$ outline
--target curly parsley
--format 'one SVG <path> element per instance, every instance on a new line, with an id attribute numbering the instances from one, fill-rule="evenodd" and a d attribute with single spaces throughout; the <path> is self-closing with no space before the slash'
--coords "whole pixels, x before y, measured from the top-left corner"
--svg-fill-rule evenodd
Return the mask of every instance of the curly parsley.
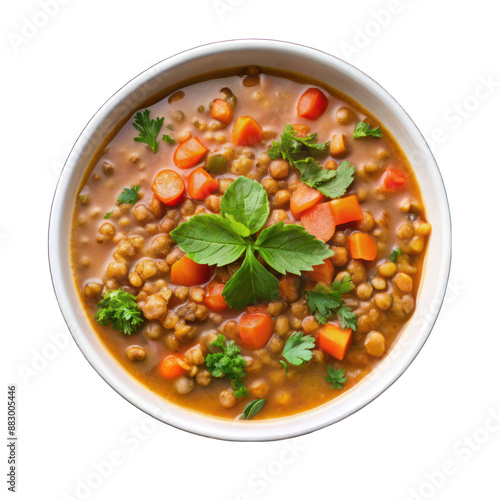
<path id="1" fill-rule="evenodd" d="M 142 313 L 137 304 L 135 296 L 128 293 L 121 289 L 108 291 L 104 298 L 96 306 L 100 309 L 95 315 L 96 320 L 103 326 L 108 326 L 111 322 L 113 330 L 120 331 L 128 335 L 136 331 L 144 320 Z"/>

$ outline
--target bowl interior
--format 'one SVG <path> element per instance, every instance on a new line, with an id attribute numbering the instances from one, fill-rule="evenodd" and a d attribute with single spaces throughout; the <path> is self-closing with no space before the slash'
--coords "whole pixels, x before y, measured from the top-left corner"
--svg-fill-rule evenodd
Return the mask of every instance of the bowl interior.
<path id="1" fill-rule="evenodd" d="M 445 189 L 436 163 L 420 132 L 406 113 L 392 97 L 373 80 L 349 64 L 322 52 L 299 45 L 265 40 L 240 40 L 206 45 L 174 56 L 161 62 L 144 72 L 127 84 L 105 103 L 88 124 L 73 147 L 59 180 L 52 208 L 49 232 L 49 258 L 53 282 L 62 313 L 78 345 L 91 364 L 110 385 L 134 405 L 160 420 L 182 429 L 206 436 L 234 440 L 267 440 L 291 437 L 312 431 L 345 418 L 377 397 L 401 375 L 421 349 L 433 326 L 444 297 L 451 259 L 451 225 Z M 323 406 L 295 416 L 259 422 L 231 422 L 202 415 L 171 404 L 132 378 L 111 356 L 95 334 L 80 304 L 71 273 L 69 242 L 73 206 L 84 172 L 94 153 L 116 125 L 126 118 L 149 97 L 168 87 L 202 74 L 250 64 L 299 73 L 337 89 L 355 100 L 371 112 L 388 128 L 407 155 L 416 173 L 433 229 L 429 242 L 414 316 L 390 352 L 373 372 L 351 390 Z"/>

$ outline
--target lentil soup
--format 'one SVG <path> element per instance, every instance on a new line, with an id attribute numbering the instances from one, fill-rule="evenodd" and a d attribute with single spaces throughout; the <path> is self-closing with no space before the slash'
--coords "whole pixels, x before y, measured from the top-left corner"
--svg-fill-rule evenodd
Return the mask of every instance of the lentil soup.
<path id="1" fill-rule="evenodd" d="M 135 114 L 103 145 L 87 172 L 74 208 L 71 242 L 73 274 L 82 302 L 95 331 L 115 359 L 145 386 L 173 402 L 199 412 L 223 418 L 268 419 L 291 415 L 320 406 L 353 387 L 378 365 L 413 314 L 428 236 L 431 232 L 417 180 L 403 151 L 382 124 L 355 102 L 331 88 L 295 75 L 250 66 L 238 72 L 189 84 Z"/>

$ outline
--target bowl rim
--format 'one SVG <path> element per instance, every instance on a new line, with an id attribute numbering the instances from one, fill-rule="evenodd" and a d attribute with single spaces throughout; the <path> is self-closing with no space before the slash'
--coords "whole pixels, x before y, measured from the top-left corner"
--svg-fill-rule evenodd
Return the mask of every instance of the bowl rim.
<path id="1" fill-rule="evenodd" d="M 376 399 L 399 379 L 412 363 L 427 340 L 436 322 L 443 304 L 451 269 L 452 249 L 452 231 L 450 207 L 441 172 L 429 145 L 412 119 L 396 99 L 375 80 L 348 62 L 321 50 L 297 43 L 272 39 L 244 38 L 207 43 L 174 54 L 149 67 L 123 85 L 102 104 L 89 120 L 78 136 L 69 153 L 56 185 L 51 205 L 48 228 L 48 260 L 51 279 L 58 305 L 69 331 L 85 358 L 104 381 L 127 401 L 148 415 L 175 428 L 201 436 L 229 441 L 271 441 L 292 438 L 310 433 L 338 422 L 362 409 Z M 134 394 L 134 390 L 119 381 L 93 354 L 93 349 L 80 335 L 81 329 L 74 312 L 65 299 L 66 289 L 62 277 L 64 271 L 58 258 L 59 254 L 57 247 L 60 237 L 60 224 L 58 209 L 64 206 L 64 197 L 74 172 L 72 166 L 77 164 L 79 155 L 77 146 L 81 143 L 85 144 L 92 133 L 87 135 L 87 130 L 99 129 L 99 118 L 115 105 L 129 87 L 139 88 L 146 83 L 151 75 L 163 73 L 168 70 L 169 65 L 184 63 L 199 56 L 204 56 L 226 50 L 235 51 L 255 48 L 276 51 L 309 53 L 329 61 L 331 65 L 353 77 L 357 76 L 371 92 L 378 91 L 392 106 L 391 115 L 398 111 L 412 137 L 420 141 L 428 156 L 427 165 L 431 164 L 444 197 L 440 201 L 444 217 L 444 233 L 442 237 L 446 245 L 442 250 L 446 264 L 434 297 L 434 309 L 418 342 L 410 353 L 406 353 L 404 365 L 394 372 L 387 383 L 374 390 L 342 413 L 315 422 L 312 414 L 322 406 L 288 417 L 253 422 L 250 426 L 237 426 L 233 421 L 219 419 L 183 408 L 187 419 L 173 419 L 169 413 L 158 412 L 158 408 L 145 401 L 141 394 Z M 260 426 L 255 424 L 263 422 L 268 424 L 295 420 L 302 416 L 311 416 L 303 423 L 284 431 L 278 425 Z M 188 415 L 196 415 L 199 422 L 190 422 Z M 214 422 L 222 422 L 227 425 L 212 427 Z M 142 391 L 148 391 L 147 387 L 140 383 Z M 106 352 L 108 358 L 115 361 L 110 353 Z M 414 320 L 415 312 L 408 324 Z"/>

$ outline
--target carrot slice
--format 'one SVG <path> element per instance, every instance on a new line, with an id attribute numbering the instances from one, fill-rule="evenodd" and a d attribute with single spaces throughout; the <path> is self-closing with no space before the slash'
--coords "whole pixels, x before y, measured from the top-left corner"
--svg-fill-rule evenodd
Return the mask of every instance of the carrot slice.
<path id="1" fill-rule="evenodd" d="M 363 219 L 363 213 L 361 209 L 356 195 L 352 195 L 350 196 L 330 201 L 330 205 L 336 225 L 342 224 Z"/>
<path id="2" fill-rule="evenodd" d="M 331 202 L 327 202 L 318 204 L 304 212 L 301 217 L 302 224 L 307 231 L 321 241 L 326 242 L 331 239 L 334 234 L 336 226 L 330 203 Z"/>
<path id="3" fill-rule="evenodd" d="M 186 256 L 184 256 L 172 265 L 171 272 L 171 280 L 174 285 L 189 286 L 200 285 L 208 281 L 210 274 L 209 266 L 204 264 L 198 264 Z"/>
<path id="4" fill-rule="evenodd" d="M 297 112 L 298 116 L 308 119 L 315 120 L 324 113 L 328 105 L 329 101 L 323 92 L 316 88 L 309 88 L 303 93 L 298 102 L 297 107 Z"/>
<path id="5" fill-rule="evenodd" d="M 232 121 L 233 116 L 233 112 L 230 106 L 227 102 L 222 99 L 215 99 L 212 104 L 211 115 L 213 118 L 227 125 Z"/>
<path id="6" fill-rule="evenodd" d="M 205 292 L 204 303 L 211 311 L 218 313 L 224 312 L 230 309 L 225 300 L 222 294 L 225 286 L 223 283 L 216 282 L 212 282 L 204 288 Z"/>
<path id="7" fill-rule="evenodd" d="M 352 329 L 347 329 L 343 330 L 338 326 L 331 324 L 327 324 L 318 332 L 318 340 L 320 348 L 325 352 L 339 360 L 343 360 L 351 344 L 352 338 Z"/>
<path id="8" fill-rule="evenodd" d="M 297 189 L 293 193 L 290 202 L 290 209 L 293 215 L 296 220 L 300 219 L 301 215 L 308 209 L 320 203 L 325 199 L 324 195 L 317 190 L 308 186 L 304 183 L 300 183 Z"/>
<path id="9" fill-rule="evenodd" d="M 204 168 L 198 167 L 189 174 L 187 178 L 187 192 L 192 199 L 203 200 L 218 188 L 218 182 L 211 177 Z"/>
<path id="10" fill-rule="evenodd" d="M 183 200 L 185 191 L 185 185 L 181 175 L 174 171 L 170 170 L 163 170 L 158 173 L 155 178 L 152 185 L 152 189 L 156 197 L 166 205 L 171 206 L 175 206 Z"/>
<path id="11" fill-rule="evenodd" d="M 348 239 L 349 247 L 352 258 L 357 259 L 361 259 L 369 261 L 373 261 L 377 257 L 378 247 L 376 240 L 368 234 L 360 232 L 358 232 L 351 235 Z"/>
<path id="12" fill-rule="evenodd" d="M 233 127 L 232 134 L 232 140 L 235 145 L 253 145 L 262 141 L 264 137 L 262 129 L 258 123 L 250 116 L 239 116 L 237 119 Z"/>
<path id="13" fill-rule="evenodd" d="M 198 163 L 208 151 L 196 136 L 179 145 L 174 154 L 174 162 L 176 166 L 182 169 L 186 169 L 191 167 Z"/>
<path id="14" fill-rule="evenodd" d="M 306 271 L 303 273 L 307 276 L 312 280 L 317 282 L 321 282 L 329 284 L 332 282 L 334 274 L 334 267 L 332 263 L 328 258 L 323 263 L 318 265 L 314 266 L 312 271 Z"/>
<path id="15" fill-rule="evenodd" d="M 186 361 L 177 356 L 167 356 L 161 363 L 159 366 L 159 370 L 161 375 L 166 378 L 175 378 L 184 374 L 187 371 L 180 365 Z"/>
<path id="16" fill-rule="evenodd" d="M 274 321 L 263 306 L 253 306 L 247 308 L 247 312 L 243 315 L 239 321 L 238 327 L 241 340 L 244 346 L 250 349 L 259 349 L 264 347 L 270 339 L 274 330 Z"/>
<path id="17" fill-rule="evenodd" d="M 404 186 L 406 182 L 405 174 L 401 171 L 394 168 L 388 167 L 385 171 L 382 176 L 382 185 L 384 189 L 392 190 L 396 190 Z"/>

